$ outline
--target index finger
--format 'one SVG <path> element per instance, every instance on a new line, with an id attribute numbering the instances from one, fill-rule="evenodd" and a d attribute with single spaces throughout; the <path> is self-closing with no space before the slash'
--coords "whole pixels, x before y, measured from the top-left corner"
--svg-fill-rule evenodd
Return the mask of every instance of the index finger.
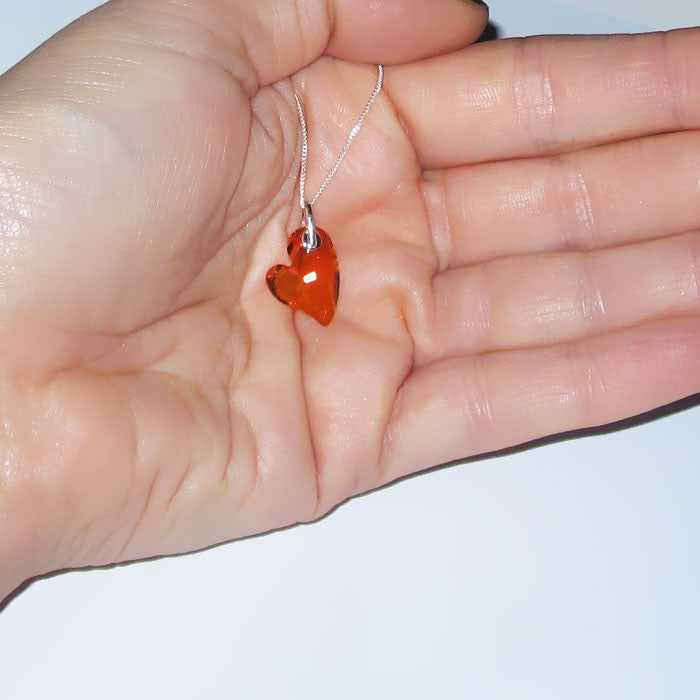
<path id="1" fill-rule="evenodd" d="M 387 73 L 386 89 L 413 142 L 419 159 L 424 168 L 440 168 L 471 163 L 556 153 L 641 136 L 700 127 L 700 29 L 688 29 L 662 33 L 617 36 L 543 37 L 499 41 L 475 46 L 444 56 L 390 69 Z"/>

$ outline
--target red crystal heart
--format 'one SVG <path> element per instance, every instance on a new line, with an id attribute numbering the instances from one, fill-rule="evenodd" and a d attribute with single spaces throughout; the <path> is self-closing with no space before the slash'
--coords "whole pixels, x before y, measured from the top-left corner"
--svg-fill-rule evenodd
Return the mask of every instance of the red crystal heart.
<path id="1" fill-rule="evenodd" d="M 279 265 L 273 266 L 268 272 L 266 278 L 269 289 L 277 299 L 294 309 L 302 311 L 312 317 L 325 327 L 330 323 L 335 313 L 339 292 L 339 273 L 336 253 L 332 241 L 326 232 L 319 228 L 315 228 L 321 239 L 321 246 L 309 252 L 303 245 L 302 238 L 306 229 L 302 227 L 289 236 L 287 250 L 291 260 L 291 266 Z"/>

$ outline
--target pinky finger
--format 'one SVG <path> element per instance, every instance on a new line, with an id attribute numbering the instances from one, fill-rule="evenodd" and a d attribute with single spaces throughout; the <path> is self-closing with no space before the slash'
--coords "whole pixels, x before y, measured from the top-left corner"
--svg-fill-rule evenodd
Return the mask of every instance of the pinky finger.
<path id="1" fill-rule="evenodd" d="M 400 390 L 385 435 L 380 462 L 380 480 L 382 484 L 432 466 L 521 444 L 540 437 L 609 423 L 653 409 L 700 391 L 700 319 L 694 317 L 660 321 L 568 344 L 544 348 L 503 352 L 440 361 L 416 370 Z"/>

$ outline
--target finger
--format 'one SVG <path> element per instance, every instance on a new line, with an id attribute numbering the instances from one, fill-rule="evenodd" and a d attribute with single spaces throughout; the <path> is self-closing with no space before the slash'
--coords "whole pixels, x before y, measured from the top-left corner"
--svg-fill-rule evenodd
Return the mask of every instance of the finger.
<path id="1" fill-rule="evenodd" d="M 290 75 L 324 54 L 355 62 L 396 64 L 441 54 L 469 44 L 478 38 L 486 24 L 488 16 L 487 8 L 470 0 L 386 0 L 382 2 L 367 0 L 272 0 L 257 3 L 246 0 L 230 0 L 223 5 L 235 18 L 238 34 L 244 42 L 260 82 L 268 84 Z"/>
<path id="2" fill-rule="evenodd" d="M 431 229 L 443 268 L 464 265 L 503 256 L 561 250 L 591 250 L 671 235 L 700 227 L 700 198 L 697 191 L 700 178 L 700 133 L 694 132 L 651 137 L 554 156 L 462 167 L 426 173 L 423 188 Z"/>
<path id="3" fill-rule="evenodd" d="M 653 320 L 675 316 L 700 315 L 700 233 L 691 233 L 647 243 L 585 253 L 557 253 L 501 259 L 475 266 L 451 270 L 438 275 L 434 281 L 436 317 L 435 332 L 425 345 L 416 347 L 417 361 L 422 364 L 446 357 L 567 342 Z"/>
<path id="4" fill-rule="evenodd" d="M 433 168 L 558 152 L 650 134 L 700 127 L 700 29 L 621 37 L 541 37 L 483 44 L 443 57 L 393 69 L 387 76 L 387 92 L 411 137 L 423 167 Z"/>
<path id="5" fill-rule="evenodd" d="M 401 64 L 424 57 L 444 54 L 472 43 L 482 34 L 488 20 L 488 10 L 485 5 L 468 0 L 393 0 L 378 2 L 350 0 L 335 0 L 333 32 L 327 50 L 329 55 L 355 62 Z"/>
<path id="6" fill-rule="evenodd" d="M 243 44 L 260 84 L 269 84 L 292 74 L 324 54 L 355 62 L 395 64 L 444 53 L 469 44 L 478 38 L 487 22 L 488 11 L 484 6 L 468 0 L 390 0 L 379 3 L 366 0 L 295 0 L 252 2 L 245 0 L 230 0 L 222 4 L 220 17 Z M 212 27 L 219 33 L 215 23 L 218 18 L 212 16 Z"/>
<path id="7" fill-rule="evenodd" d="M 239 79 L 252 91 L 254 83 L 271 84 L 294 73 L 324 54 L 356 62 L 395 64 L 441 54 L 467 45 L 479 37 L 488 19 L 488 10 L 484 5 L 468 0 L 386 0 L 380 3 L 369 0 L 227 0 L 211 3 L 194 3 L 166 0 L 136 0 L 130 3 L 113 0 L 78 21 L 37 53 L 44 56 L 60 43 L 81 38 L 99 51 L 100 41 L 128 43 L 171 51 L 212 61 L 212 69 L 223 68 Z"/>
<path id="8" fill-rule="evenodd" d="M 381 463 L 382 473 L 381 482 L 386 483 L 409 473 L 454 460 L 498 450 L 548 435 L 613 422 L 674 401 L 700 391 L 700 319 L 667 320 L 552 348 L 513 351 L 474 357 L 445 360 L 425 367 L 412 374 L 400 391 L 385 435 Z"/>

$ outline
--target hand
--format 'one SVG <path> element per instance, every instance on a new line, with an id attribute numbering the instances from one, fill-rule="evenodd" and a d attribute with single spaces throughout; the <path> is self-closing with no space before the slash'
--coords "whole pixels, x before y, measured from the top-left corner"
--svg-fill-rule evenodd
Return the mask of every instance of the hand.
<path id="1" fill-rule="evenodd" d="M 487 18 L 483 6 L 452 0 L 384 2 L 268 0 L 185 3 L 128 0 L 110 3 L 68 28 L 3 77 L 0 87 L 1 322 L 4 453 L 0 470 L 0 519 L 0 596 L 28 576 L 58 568 L 107 563 L 183 551 L 321 516 L 340 501 L 416 470 L 558 432 L 610 422 L 700 391 L 700 140 L 700 34 L 696 31 L 623 38 L 542 38 L 465 47 L 479 35 Z M 264 283 L 268 267 L 285 259 L 286 236 L 297 224 L 298 127 L 292 92 L 303 94 L 311 129 L 309 189 L 319 186 L 374 84 L 374 62 L 387 63 L 386 87 L 342 168 L 314 210 L 336 245 L 341 269 L 340 303 L 328 329 L 274 301 Z"/>

